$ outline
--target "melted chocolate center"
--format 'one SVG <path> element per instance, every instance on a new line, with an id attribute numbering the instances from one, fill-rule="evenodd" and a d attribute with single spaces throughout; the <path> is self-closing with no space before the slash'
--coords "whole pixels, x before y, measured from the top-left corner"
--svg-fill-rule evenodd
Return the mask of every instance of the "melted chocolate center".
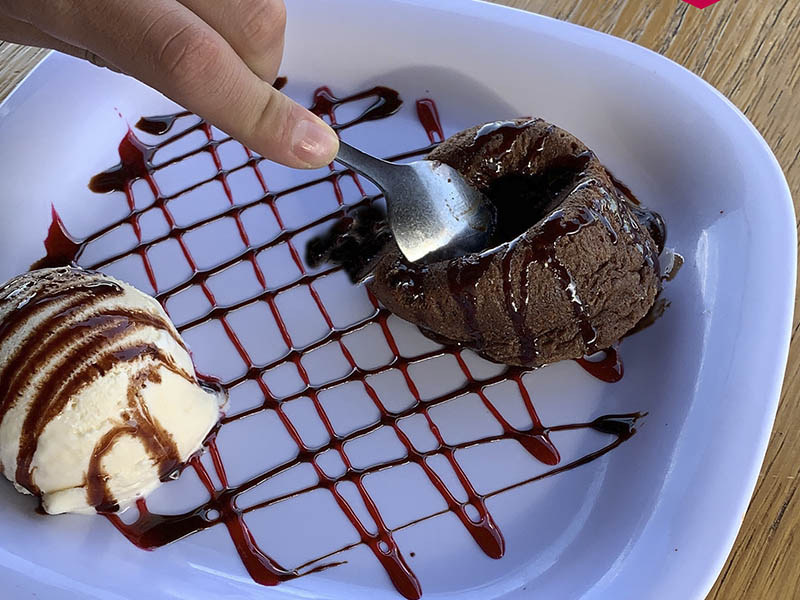
<path id="1" fill-rule="evenodd" d="M 306 247 L 306 262 L 313 267 L 318 267 L 326 263 L 333 263 L 341 266 L 348 274 L 352 282 L 356 283 L 368 275 L 373 260 L 381 255 L 384 249 L 393 239 L 391 230 L 386 219 L 386 214 L 379 206 L 370 205 L 357 209 L 341 219 L 325 234 L 310 240 Z"/>
<path id="2" fill-rule="evenodd" d="M 534 175 L 510 174 L 494 180 L 484 192 L 497 209 L 497 225 L 491 243 L 493 247 L 514 239 L 521 235 L 551 212 L 573 188 L 576 180 L 587 166 L 590 154 L 579 156 L 567 156 L 546 166 L 541 172 Z"/>

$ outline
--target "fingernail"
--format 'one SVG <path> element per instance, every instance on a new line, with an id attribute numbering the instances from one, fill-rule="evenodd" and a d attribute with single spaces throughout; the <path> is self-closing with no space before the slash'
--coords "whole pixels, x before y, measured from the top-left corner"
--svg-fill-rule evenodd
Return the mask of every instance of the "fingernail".
<path id="1" fill-rule="evenodd" d="M 322 122 L 305 118 L 297 124 L 292 134 L 292 152 L 297 159 L 312 168 L 322 167 L 330 163 L 337 153 L 339 144 L 338 138 L 331 128 Z"/>

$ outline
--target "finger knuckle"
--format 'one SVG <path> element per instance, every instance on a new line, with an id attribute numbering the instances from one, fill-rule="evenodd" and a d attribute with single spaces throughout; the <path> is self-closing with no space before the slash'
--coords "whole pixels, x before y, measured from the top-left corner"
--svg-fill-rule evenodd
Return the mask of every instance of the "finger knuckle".
<path id="1" fill-rule="evenodd" d="M 254 118 L 250 126 L 250 133 L 255 136 L 268 132 L 274 136 L 281 133 L 274 130 L 276 126 L 281 121 L 275 117 L 278 103 L 275 96 L 271 95 L 267 95 L 260 103 L 257 110 L 254 111 Z"/>
<path id="2" fill-rule="evenodd" d="M 156 66 L 168 76 L 179 81 L 195 81 L 201 79 L 203 75 L 213 69 L 218 62 L 220 55 L 220 47 L 214 37 L 205 27 L 190 23 L 184 25 L 168 36 L 158 45 L 158 50 L 156 54 Z"/>
<path id="3" fill-rule="evenodd" d="M 241 32 L 248 51 L 254 54 L 259 54 L 282 39 L 286 24 L 286 9 L 283 0 L 244 0 L 241 13 L 243 17 Z"/>
<path id="4" fill-rule="evenodd" d="M 278 93 L 272 93 L 260 98 L 256 108 L 253 112 L 255 118 L 251 123 L 250 131 L 255 139 L 269 139 L 275 143 L 290 144 L 291 132 L 295 121 L 292 117 L 292 103 L 284 96 Z"/>

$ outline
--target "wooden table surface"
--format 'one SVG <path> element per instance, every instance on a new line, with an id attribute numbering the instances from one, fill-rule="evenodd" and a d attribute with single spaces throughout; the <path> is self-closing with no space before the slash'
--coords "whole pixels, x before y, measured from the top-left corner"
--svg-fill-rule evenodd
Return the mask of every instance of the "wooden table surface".
<path id="1" fill-rule="evenodd" d="M 724 0 L 702 11 L 678 0 L 493 0 L 498 3 L 529 10 L 604 31 L 648 47 L 686 66 L 728 96 L 754 123 L 775 152 L 785 172 L 797 206 L 800 199 L 800 3 L 796 0 Z M 796 495 L 800 481 L 800 428 L 792 425 L 800 423 L 800 336 L 794 335 L 779 410 L 766 458 L 742 530 L 709 599 L 788 599 L 800 596 L 800 551 L 795 537 L 800 531 L 800 495 Z M 0 43 L 0 100 L 5 96 L 43 55 L 45 51 Z M 794 333 L 800 328 L 800 318 L 795 314 Z"/>

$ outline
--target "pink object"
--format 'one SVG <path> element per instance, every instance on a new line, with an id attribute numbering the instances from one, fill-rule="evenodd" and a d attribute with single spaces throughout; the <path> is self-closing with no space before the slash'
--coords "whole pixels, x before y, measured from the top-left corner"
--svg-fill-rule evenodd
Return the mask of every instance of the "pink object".
<path id="1" fill-rule="evenodd" d="M 720 0 L 683 0 L 686 2 L 700 9 L 703 9 L 719 1 Z"/>

